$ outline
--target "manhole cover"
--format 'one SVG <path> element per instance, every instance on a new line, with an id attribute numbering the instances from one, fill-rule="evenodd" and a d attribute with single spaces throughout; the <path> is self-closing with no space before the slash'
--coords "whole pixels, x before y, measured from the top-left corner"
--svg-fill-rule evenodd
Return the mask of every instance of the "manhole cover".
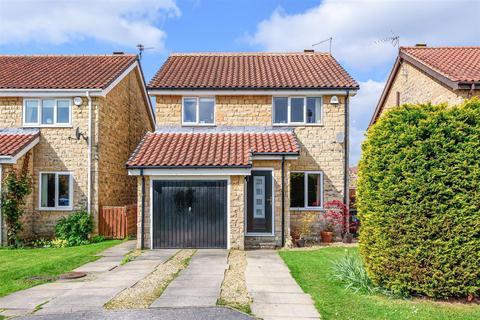
<path id="1" fill-rule="evenodd" d="M 54 281 L 56 278 L 52 276 L 36 275 L 34 276 L 32 276 L 26 279 L 29 281 Z"/>
<path id="2" fill-rule="evenodd" d="M 69 272 L 67 273 L 66 273 L 59 275 L 59 279 L 76 279 L 81 278 L 86 276 L 86 273 L 82 272 Z"/>

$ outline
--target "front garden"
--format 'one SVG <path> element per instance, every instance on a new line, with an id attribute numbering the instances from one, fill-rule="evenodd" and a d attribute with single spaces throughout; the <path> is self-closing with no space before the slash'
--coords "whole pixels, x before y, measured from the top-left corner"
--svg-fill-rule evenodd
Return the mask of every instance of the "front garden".
<path id="1" fill-rule="evenodd" d="M 333 262 L 343 258 L 347 252 L 352 255 L 358 256 L 358 248 L 327 247 L 316 250 L 290 250 L 280 251 L 280 255 L 291 270 L 292 275 L 306 293 L 311 295 L 317 309 L 324 320 L 335 319 L 361 320 L 366 319 L 408 319 L 449 320 L 456 319 L 469 320 L 480 319 L 480 305 L 475 304 L 436 302 L 419 298 L 398 298 L 379 293 L 370 294 L 357 292 L 352 289 L 347 289 L 345 283 L 335 279 L 335 273 L 333 267 Z"/>

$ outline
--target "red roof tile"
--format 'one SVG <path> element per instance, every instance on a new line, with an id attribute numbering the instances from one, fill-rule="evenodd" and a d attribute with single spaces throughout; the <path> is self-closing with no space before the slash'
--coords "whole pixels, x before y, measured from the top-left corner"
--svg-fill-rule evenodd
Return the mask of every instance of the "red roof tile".
<path id="1" fill-rule="evenodd" d="M 251 88 L 255 89 L 302 88 L 310 89 L 319 88 L 352 88 L 357 89 L 358 85 L 333 57 L 326 53 L 299 53 L 210 53 L 172 54 L 150 82 L 149 87 L 153 89 L 204 89 L 208 88 L 225 89 Z"/>
<path id="2" fill-rule="evenodd" d="M 127 163 L 127 167 L 250 167 L 252 154 L 271 153 L 289 153 L 298 154 L 299 150 L 298 144 L 293 131 L 287 132 L 282 132 L 192 132 L 159 132 L 146 134 L 137 148 Z"/>
<path id="3" fill-rule="evenodd" d="M 128 55 L 43 55 L 20 56 L 8 55 L 0 55 L 0 89 L 104 89 L 126 70 L 130 65 L 136 61 L 136 55 Z"/>
<path id="4" fill-rule="evenodd" d="M 12 157 L 16 155 L 26 147 L 37 138 L 40 134 L 38 130 L 7 129 L 0 129 L 0 157 Z"/>
<path id="5" fill-rule="evenodd" d="M 480 47 L 402 47 L 401 52 L 408 55 L 422 63 L 428 67 L 455 82 L 465 83 L 480 82 Z"/>

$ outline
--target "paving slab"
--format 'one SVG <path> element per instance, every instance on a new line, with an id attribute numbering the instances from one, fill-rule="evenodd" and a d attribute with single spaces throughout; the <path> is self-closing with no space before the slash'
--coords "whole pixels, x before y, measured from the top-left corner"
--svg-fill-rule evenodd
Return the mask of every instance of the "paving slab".
<path id="1" fill-rule="evenodd" d="M 196 307 L 215 306 L 216 302 L 220 295 L 221 285 L 222 284 L 226 268 L 228 268 L 227 260 L 228 250 L 212 249 L 199 249 L 192 258 L 187 268 L 180 273 L 177 278 L 173 280 L 160 297 L 152 303 L 151 308 L 182 307 Z"/>
<path id="2" fill-rule="evenodd" d="M 254 315 L 265 320 L 304 319 L 320 319 L 320 315 L 316 309 L 310 296 L 304 292 L 292 277 L 288 268 L 275 250 L 256 250 L 247 252 L 247 256 L 246 281 L 247 289 L 253 301 L 251 307 Z"/>

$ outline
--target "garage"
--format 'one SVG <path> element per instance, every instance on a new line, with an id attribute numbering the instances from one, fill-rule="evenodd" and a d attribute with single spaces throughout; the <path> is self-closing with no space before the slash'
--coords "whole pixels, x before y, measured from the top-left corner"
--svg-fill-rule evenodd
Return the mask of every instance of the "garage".
<path id="1" fill-rule="evenodd" d="M 152 221 L 152 241 L 153 248 L 227 248 L 227 180 L 152 180 L 152 187 Z"/>

